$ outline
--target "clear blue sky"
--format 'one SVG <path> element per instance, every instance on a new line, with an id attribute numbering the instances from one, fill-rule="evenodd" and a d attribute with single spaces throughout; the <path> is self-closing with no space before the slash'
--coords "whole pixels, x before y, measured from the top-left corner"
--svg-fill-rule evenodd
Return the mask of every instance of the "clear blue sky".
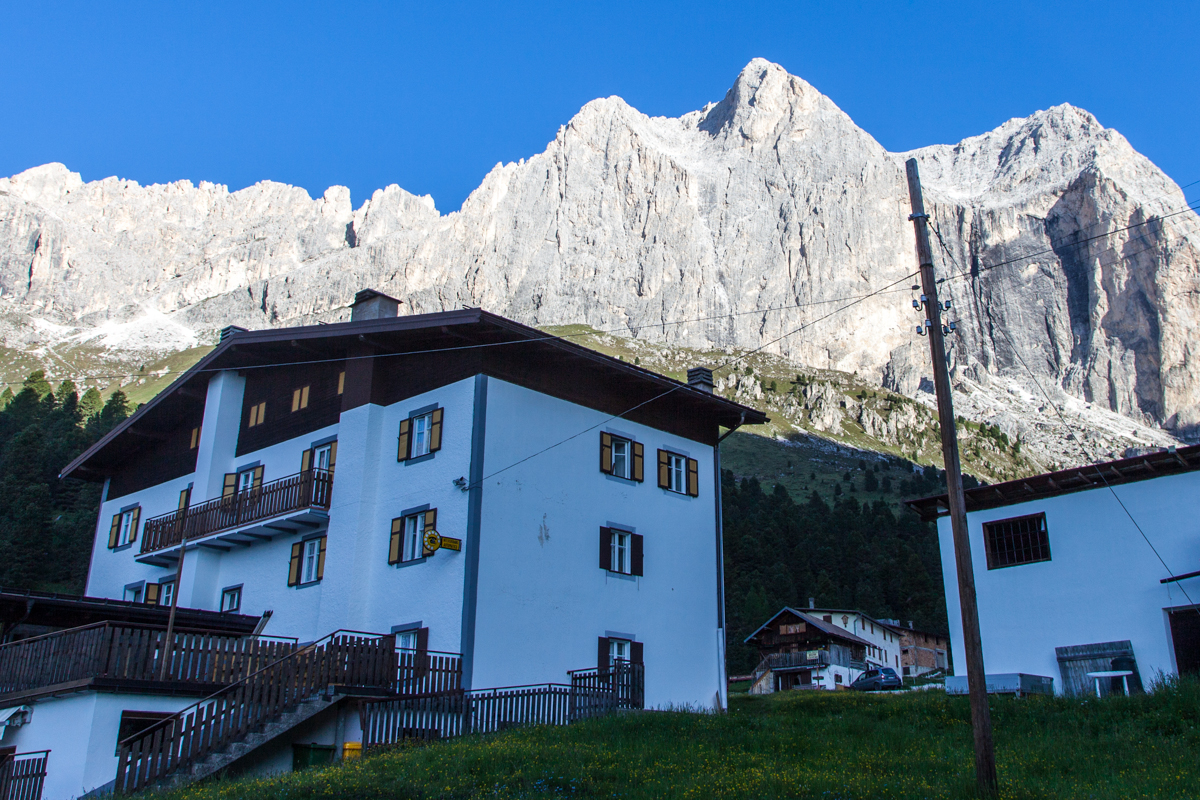
<path id="1" fill-rule="evenodd" d="M 412 3 L 389 2 L 265 3 L 197 2 L 10 2 L 0 7 L 0 176 L 59 160 L 91 180 L 113 175 L 148 183 L 188 178 L 228 184 L 234 190 L 266 178 L 302 186 L 318 197 L 329 184 L 349 185 L 356 207 L 374 190 L 394 182 L 417 194 L 432 194 L 440 211 L 455 210 L 494 164 L 539 153 L 584 102 L 617 94 L 648 115 L 679 115 L 721 98 L 750 58 L 764 56 L 814 84 L 891 151 L 955 141 L 1063 101 L 1083 107 L 1117 130 L 1182 185 L 1200 179 L 1195 132 L 1200 121 L 1200 3 L 1024 2 L 850 2 Z"/>

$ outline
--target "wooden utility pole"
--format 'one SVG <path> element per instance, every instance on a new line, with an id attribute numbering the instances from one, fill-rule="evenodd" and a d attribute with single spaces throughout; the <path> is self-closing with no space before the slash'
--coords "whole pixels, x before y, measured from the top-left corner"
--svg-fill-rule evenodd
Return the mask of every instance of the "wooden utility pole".
<path id="1" fill-rule="evenodd" d="M 187 537 L 185 531 L 182 535 L 178 565 L 172 593 L 172 598 L 159 670 L 159 681 L 165 681 L 168 665 L 173 652 L 172 644 L 178 599 L 181 589 L 184 559 L 186 549 Z"/>
<path id="2" fill-rule="evenodd" d="M 916 158 L 905 162 L 920 272 L 926 328 L 931 350 L 933 373 L 938 408 L 956 564 L 974 743 L 977 781 L 980 794 L 987 799 L 998 795 L 998 785 L 973 571 L 950 382 L 945 352 L 941 316 L 928 229 L 928 216 L 925 211 Z"/>

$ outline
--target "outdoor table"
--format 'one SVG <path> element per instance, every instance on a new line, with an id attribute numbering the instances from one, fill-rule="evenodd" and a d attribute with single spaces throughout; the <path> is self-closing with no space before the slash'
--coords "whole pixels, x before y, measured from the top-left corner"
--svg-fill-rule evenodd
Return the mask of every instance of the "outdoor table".
<path id="1" fill-rule="evenodd" d="M 1133 674 L 1132 670 L 1109 670 L 1107 671 L 1099 671 L 1086 673 L 1087 677 L 1095 680 L 1096 693 L 1097 697 L 1101 697 L 1100 684 L 1100 680 L 1106 678 L 1122 677 L 1124 692 L 1128 696 L 1128 677 Z"/>

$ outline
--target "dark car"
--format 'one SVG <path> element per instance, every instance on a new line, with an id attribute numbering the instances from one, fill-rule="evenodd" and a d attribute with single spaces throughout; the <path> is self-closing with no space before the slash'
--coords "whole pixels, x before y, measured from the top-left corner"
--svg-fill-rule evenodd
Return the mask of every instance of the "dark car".
<path id="1" fill-rule="evenodd" d="M 893 668 L 870 669 L 850 684 L 850 689 L 861 691 L 872 691 L 900 689 L 904 684 Z"/>

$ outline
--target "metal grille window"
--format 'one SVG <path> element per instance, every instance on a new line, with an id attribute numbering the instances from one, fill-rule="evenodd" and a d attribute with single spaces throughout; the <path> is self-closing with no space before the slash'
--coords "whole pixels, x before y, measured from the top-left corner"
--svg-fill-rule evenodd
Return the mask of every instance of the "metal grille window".
<path id="1" fill-rule="evenodd" d="M 985 523 L 983 527 L 987 553 L 988 570 L 1012 566 L 1051 560 L 1045 513 Z"/>

